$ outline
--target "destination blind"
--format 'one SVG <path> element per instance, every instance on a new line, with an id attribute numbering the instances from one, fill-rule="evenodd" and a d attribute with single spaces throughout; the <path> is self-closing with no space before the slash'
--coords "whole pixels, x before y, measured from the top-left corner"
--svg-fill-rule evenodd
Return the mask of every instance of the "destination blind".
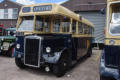
<path id="1" fill-rule="evenodd" d="M 36 6 L 33 8 L 33 12 L 37 12 L 46 11 L 51 11 L 52 9 L 52 5 L 45 5 L 43 6 Z"/>

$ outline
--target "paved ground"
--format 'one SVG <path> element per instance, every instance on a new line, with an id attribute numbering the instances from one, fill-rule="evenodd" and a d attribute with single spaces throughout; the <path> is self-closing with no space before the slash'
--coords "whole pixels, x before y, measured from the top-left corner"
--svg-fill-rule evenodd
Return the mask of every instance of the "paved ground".
<path id="1" fill-rule="evenodd" d="M 100 53 L 101 51 L 94 50 L 93 53 L 92 57 L 86 59 L 81 61 L 72 69 L 66 73 L 66 75 L 61 78 L 57 78 L 51 73 L 44 72 L 44 71 L 29 69 L 22 70 L 17 67 L 16 66 L 14 62 L 14 58 L 10 58 L 1 56 L 0 59 L 0 80 L 99 80 L 99 61 Z"/>

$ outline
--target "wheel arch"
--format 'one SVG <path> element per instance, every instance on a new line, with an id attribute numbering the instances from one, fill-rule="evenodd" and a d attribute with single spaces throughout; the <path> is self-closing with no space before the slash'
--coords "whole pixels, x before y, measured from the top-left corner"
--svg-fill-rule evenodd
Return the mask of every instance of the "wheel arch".
<path id="1" fill-rule="evenodd" d="M 60 53 L 60 56 L 58 61 L 59 63 L 59 61 L 62 57 L 64 55 L 68 57 L 69 57 L 70 61 L 72 61 L 72 55 L 69 49 L 68 48 L 64 48 Z"/>

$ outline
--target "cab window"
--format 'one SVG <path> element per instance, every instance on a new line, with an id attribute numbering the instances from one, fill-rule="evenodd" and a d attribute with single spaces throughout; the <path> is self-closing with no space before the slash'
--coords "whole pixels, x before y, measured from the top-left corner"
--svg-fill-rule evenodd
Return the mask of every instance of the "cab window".
<path id="1" fill-rule="evenodd" d="M 34 19 L 33 18 L 35 17 L 31 16 L 24 16 L 26 17 L 22 17 L 22 20 L 18 28 L 19 31 L 33 31 L 33 27 Z"/>
<path id="2" fill-rule="evenodd" d="M 110 26 L 110 33 L 114 34 L 115 35 L 120 35 L 120 5 L 116 5 L 118 4 L 114 5 L 113 4 L 112 9 L 111 19 Z"/>

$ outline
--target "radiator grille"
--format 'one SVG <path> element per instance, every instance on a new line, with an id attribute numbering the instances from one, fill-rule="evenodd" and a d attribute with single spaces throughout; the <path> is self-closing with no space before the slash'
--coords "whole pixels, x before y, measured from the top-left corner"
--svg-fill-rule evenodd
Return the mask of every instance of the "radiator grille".
<path id="1" fill-rule="evenodd" d="M 105 48 L 105 60 L 106 66 L 111 67 L 115 67 L 113 68 L 120 67 L 120 47 L 114 46 L 108 46 L 106 47 Z"/>
<path id="2" fill-rule="evenodd" d="M 28 65 L 32 66 L 39 67 L 39 56 L 40 56 L 39 52 L 40 46 L 39 48 L 40 40 L 41 39 L 32 39 L 26 38 L 25 45 L 25 59 L 24 57 L 25 61 L 25 64 Z"/>

